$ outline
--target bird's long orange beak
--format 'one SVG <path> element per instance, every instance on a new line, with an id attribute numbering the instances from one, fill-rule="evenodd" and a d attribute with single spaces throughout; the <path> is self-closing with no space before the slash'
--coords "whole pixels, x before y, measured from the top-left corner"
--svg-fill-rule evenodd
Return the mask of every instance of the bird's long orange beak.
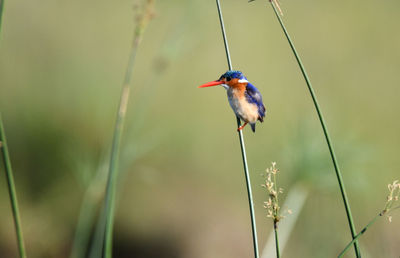
<path id="1" fill-rule="evenodd" d="M 207 87 L 215 86 L 223 84 L 225 82 L 218 80 L 214 81 L 212 81 L 199 86 L 198 88 L 202 88 Z"/>

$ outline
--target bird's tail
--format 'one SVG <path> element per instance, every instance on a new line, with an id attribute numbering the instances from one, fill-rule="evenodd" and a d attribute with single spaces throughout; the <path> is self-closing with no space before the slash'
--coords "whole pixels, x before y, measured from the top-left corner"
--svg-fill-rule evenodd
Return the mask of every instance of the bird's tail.
<path id="1" fill-rule="evenodd" d="M 252 123 L 250 124 L 253 132 L 255 132 L 256 124 L 254 123 L 255 124 Z"/>

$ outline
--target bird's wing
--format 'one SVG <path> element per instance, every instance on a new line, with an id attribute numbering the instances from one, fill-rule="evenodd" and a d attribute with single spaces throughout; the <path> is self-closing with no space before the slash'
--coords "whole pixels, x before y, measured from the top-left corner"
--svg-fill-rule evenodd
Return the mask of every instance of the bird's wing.
<path id="1" fill-rule="evenodd" d="M 246 87 L 246 89 L 245 94 L 248 101 L 257 105 L 258 109 L 259 116 L 259 120 L 262 122 L 263 121 L 263 117 L 265 117 L 265 113 L 266 111 L 265 107 L 263 103 L 261 94 L 255 86 L 250 83 L 248 83 Z"/>

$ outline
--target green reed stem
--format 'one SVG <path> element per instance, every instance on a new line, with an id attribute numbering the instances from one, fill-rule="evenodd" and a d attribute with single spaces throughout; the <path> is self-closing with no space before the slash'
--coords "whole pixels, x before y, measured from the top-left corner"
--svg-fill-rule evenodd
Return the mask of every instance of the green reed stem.
<path id="1" fill-rule="evenodd" d="M 274 220 L 274 227 L 275 239 L 276 253 L 276 257 L 279 258 L 280 258 L 280 251 L 279 246 L 278 231 L 277 227 L 278 222 Z"/>
<path id="2" fill-rule="evenodd" d="M 87 253 L 87 247 L 91 237 L 91 230 L 93 226 L 93 222 L 96 216 L 96 207 L 98 202 L 96 197 L 94 196 L 93 191 L 91 186 L 89 186 L 85 193 L 81 206 L 77 224 L 71 251 L 70 258 L 78 258 L 89 257 L 85 254 Z M 103 228 L 101 238 L 98 242 L 100 243 L 98 246 L 102 246 L 104 230 L 104 227 Z M 101 250 L 97 250 L 98 252 L 97 257 L 101 257 Z M 93 180 L 93 185 L 97 183 L 98 180 Z M 94 242 L 96 238 L 94 235 L 93 242 Z M 104 226 L 104 220 L 103 221 L 102 221 Z M 101 249 L 100 247 L 97 249 Z"/>
<path id="3" fill-rule="evenodd" d="M 93 234 L 93 238 L 88 254 L 88 258 L 93 258 L 104 257 L 102 256 L 103 246 L 103 241 L 105 233 L 106 219 L 106 210 L 103 208 L 100 212 L 97 223 L 96 222 L 95 230 Z"/>
<path id="4" fill-rule="evenodd" d="M 0 32 L 1 34 L 2 22 L 2 17 L 4 6 L 4 0 L 0 0 Z"/>
<path id="5" fill-rule="evenodd" d="M 0 114 L 0 147 L 2 154 L 7 181 L 12 210 L 15 228 L 17 239 L 19 254 L 21 258 L 26 258 L 26 253 L 24 243 L 23 236 L 20 219 L 18 204 L 13 175 L 10 158 L 9 157 L 7 142 L 3 124 L 1 113 Z M 4 8 L 4 0 L 0 0 L 0 35 L 1 37 L 2 20 L 2 16 Z"/>
<path id="6" fill-rule="evenodd" d="M 302 62 L 289 35 L 273 1 L 270 0 L 270 2 L 277 18 L 286 37 L 295 57 L 300 68 L 307 85 L 320 121 L 324 134 L 329 150 L 336 174 L 339 185 L 345 208 L 352 237 L 355 238 L 356 232 L 353 220 L 349 203 L 345 189 L 342 177 L 336 157 L 331 141 L 329 136 L 328 131 L 315 94 L 309 78 L 306 72 Z M 357 240 L 355 240 L 354 243 L 355 252 L 357 257 L 361 257 L 359 245 Z"/>
<path id="7" fill-rule="evenodd" d="M 343 256 L 352 245 L 357 241 L 360 236 L 364 234 L 369 227 L 380 217 L 382 216 L 381 213 L 380 213 L 367 224 L 367 226 L 362 229 L 353 239 L 344 249 L 339 255 L 338 258 L 343 257 Z"/>
<path id="8" fill-rule="evenodd" d="M 91 223 L 94 217 L 95 212 L 93 208 L 94 208 L 92 204 L 85 200 L 84 200 L 82 204 L 81 208 L 78 221 L 77 229 L 75 233 L 71 251 L 70 258 L 76 258 L 85 257 L 85 254 L 88 241 L 90 238 L 90 230 L 92 225 Z M 83 206 L 88 202 L 89 206 Z"/>
<path id="9" fill-rule="evenodd" d="M 254 252 L 254 257 L 259 258 L 258 245 L 255 216 L 254 211 L 254 206 L 252 196 L 252 192 L 250 179 L 248 167 L 247 163 L 247 159 L 244 140 L 242 131 L 241 129 L 238 133 L 240 144 L 243 164 L 246 182 L 248 197 L 249 206 L 251 221 Z M 232 65 L 229 51 L 228 42 L 226 36 L 222 13 L 219 0 L 216 0 L 217 7 L 221 28 L 226 54 L 228 66 L 228 70 L 232 70 Z M 237 126 L 240 127 L 241 125 L 240 119 L 237 117 Z"/>
<path id="10" fill-rule="evenodd" d="M 278 210 L 275 210 L 274 219 L 274 224 L 275 242 L 276 252 L 277 258 L 281 257 L 280 256 L 279 244 L 278 233 L 278 221 L 280 217 L 279 214 L 279 200 L 278 196 L 279 192 L 279 188 L 277 186 L 277 181 L 276 179 L 277 175 L 275 174 L 273 174 L 274 185 L 276 192 L 275 203 L 277 204 L 275 204 L 278 208 Z"/>
<path id="11" fill-rule="evenodd" d="M 14 221 L 16 234 L 17 235 L 17 239 L 19 254 L 21 258 L 25 258 L 26 254 L 24 244 L 22 229 L 21 227 L 19 211 L 17 197 L 14 182 L 13 174 L 10 160 L 8 150 L 6 138 L 3 124 L 1 114 L 0 115 L 0 148 L 2 152 L 2 155 L 6 174 L 9 193 L 11 204 Z"/>
<path id="12" fill-rule="evenodd" d="M 382 211 L 382 212 L 375 216 L 360 232 L 354 237 L 352 241 L 348 243 L 348 244 L 338 256 L 338 258 L 344 257 L 343 256 L 348 250 L 357 240 L 357 239 L 365 233 L 369 227 L 375 223 L 377 219 L 388 213 L 389 212 Z M 400 206 L 393 208 L 390 211 L 400 208 Z"/>
<path id="13" fill-rule="evenodd" d="M 123 84 L 117 116 L 115 124 L 110 161 L 105 200 L 105 207 L 104 205 L 106 219 L 105 222 L 105 230 L 103 256 L 105 258 L 112 258 L 112 237 L 115 208 L 115 199 L 117 179 L 119 158 L 121 139 L 130 92 L 130 84 L 137 50 L 142 38 L 143 33 L 153 13 L 152 8 L 154 4 L 154 0 L 147 0 L 143 12 L 139 17 L 137 26 L 135 30 L 131 50 Z"/>

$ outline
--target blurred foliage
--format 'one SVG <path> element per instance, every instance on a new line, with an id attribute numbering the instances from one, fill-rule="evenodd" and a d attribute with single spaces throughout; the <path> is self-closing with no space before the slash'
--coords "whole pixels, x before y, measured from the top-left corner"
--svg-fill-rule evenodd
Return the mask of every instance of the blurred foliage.
<path id="1" fill-rule="evenodd" d="M 117 257 L 167 257 L 249 257 L 252 252 L 248 207 L 235 120 L 223 89 L 196 89 L 197 85 L 217 78 L 227 69 L 216 9 L 214 2 L 177 0 L 156 2 L 156 17 L 149 26 L 138 53 L 124 139 L 123 163 L 116 223 L 114 251 Z M 29 257 L 69 257 L 82 202 L 90 184 L 107 160 L 119 94 L 134 26 L 133 1 L 39 1 L 14 0 L 6 2 L 0 48 L 0 105 L 5 125 L 20 205 L 22 223 Z M 285 21 L 307 68 L 324 112 L 342 170 L 357 228 L 364 226 L 385 204 L 386 184 L 398 178 L 400 166 L 398 155 L 400 123 L 398 119 L 399 102 L 400 34 L 393 32 L 398 30 L 400 1 L 334 1 L 282 1 Z M 290 191 L 290 186 L 300 181 L 305 182 L 311 192 L 283 256 L 324 257 L 337 255 L 349 241 L 350 236 L 333 169 L 318 121 L 299 70 L 270 7 L 264 1 L 221 1 L 234 68 L 242 70 L 263 95 L 268 112 L 265 122 L 257 127 L 256 135 L 246 128 L 245 137 L 254 192 L 261 247 L 271 229 L 262 206 L 265 196 L 261 188 L 262 173 L 272 160 L 278 162 L 282 171 L 280 184 Z M 364 254 L 370 257 L 394 257 L 400 253 L 398 244 L 400 219 L 394 212 L 392 224 L 383 220 L 376 223 L 360 242 Z M 4 176 L 0 173 L 0 257 L 15 257 L 17 251 Z"/>

